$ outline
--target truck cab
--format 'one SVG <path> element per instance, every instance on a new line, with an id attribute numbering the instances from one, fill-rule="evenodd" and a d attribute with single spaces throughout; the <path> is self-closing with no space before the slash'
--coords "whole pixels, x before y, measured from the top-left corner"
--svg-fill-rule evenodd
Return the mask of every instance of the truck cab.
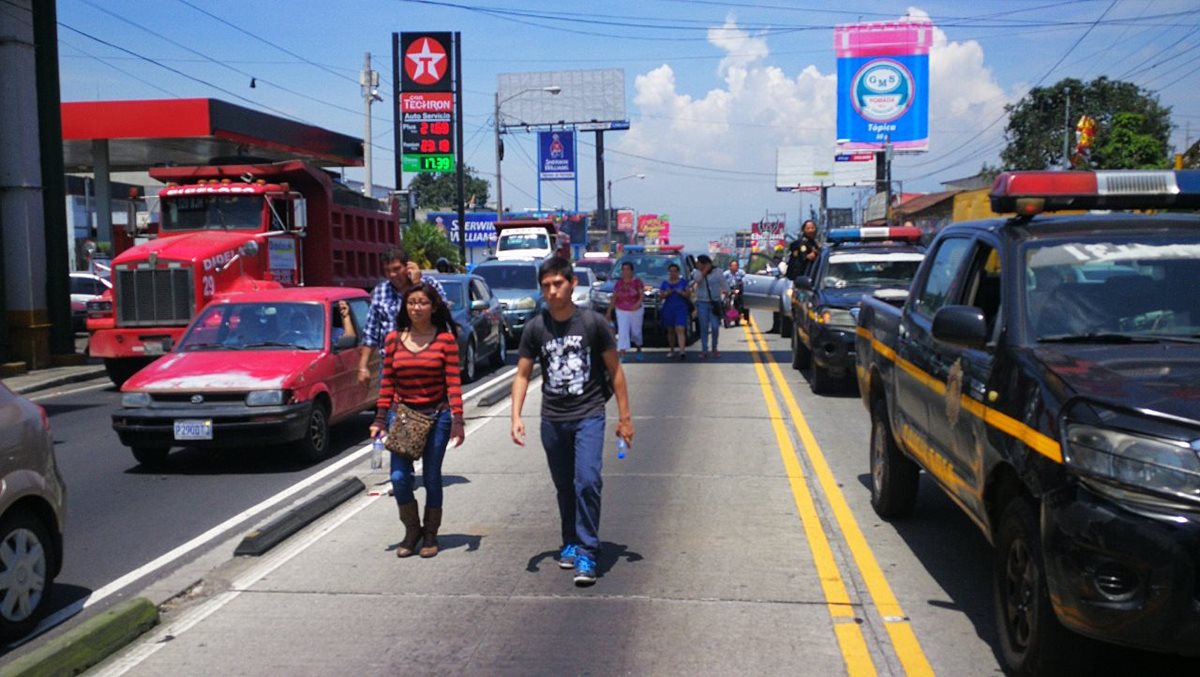
<path id="1" fill-rule="evenodd" d="M 558 230 L 552 221 L 543 220 L 496 221 L 497 240 L 495 254 L 496 258 L 502 260 L 529 259 L 544 259 L 554 254 L 558 247 Z"/>

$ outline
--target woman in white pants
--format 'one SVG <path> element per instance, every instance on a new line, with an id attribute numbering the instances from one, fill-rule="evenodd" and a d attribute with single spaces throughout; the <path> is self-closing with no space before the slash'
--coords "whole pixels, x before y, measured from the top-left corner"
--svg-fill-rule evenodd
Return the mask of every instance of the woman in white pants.
<path id="1" fill-rule="evenodd" d="M 618 330 L 617 345 L 622 362 L 631 345 L 637 348 L 636 359 L 642 362 L 643 326 L 644 307 L 643 303 L 644 283 L 634 275 L 634 269 L 631 262 L 625 261 L 621 267 L 621 275 L 614 285 L 612 300 L 607 313 L 607 319 L 611 324 L 615 310 Z"/>

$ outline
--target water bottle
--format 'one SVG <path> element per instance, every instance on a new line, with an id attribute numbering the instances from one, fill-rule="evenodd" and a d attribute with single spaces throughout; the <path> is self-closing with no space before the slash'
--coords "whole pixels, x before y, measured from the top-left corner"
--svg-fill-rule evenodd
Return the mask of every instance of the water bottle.
<path id="1" fill-rule="evenodd" d="M 629 445 L 623 437 L 617 436 L 617 459 L 624 459 L 629 449 Z"/>
<path id="2" fill-rule="evenodd" d="M 382 436 L 378 436 L 373 439 L 370 458 L 370 466 L 372 470 L 377 470 L 382 468 L 383 462 L 384 441 Z"/>

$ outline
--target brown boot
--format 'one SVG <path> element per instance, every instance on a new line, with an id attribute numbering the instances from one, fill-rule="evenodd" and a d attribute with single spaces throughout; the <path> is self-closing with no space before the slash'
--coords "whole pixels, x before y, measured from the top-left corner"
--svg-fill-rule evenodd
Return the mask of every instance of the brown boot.
<path id="1" fill-rule="evenodd" d="M 434 508 L 427 505 L 425 510 L 423 532 L 423 543 L 419 551 L 420 558 L 431 558 L 438 554 L 439 546 L 437 538 L 437 534 L 442 520 L 442 508 Z"/>
<path id="2" fill-rule="evenodd" d="M 415 500 L 399 506 L 400 521 L 405 526 L 405 534 L 402 541 L 397 545 L 396 554 L 399 558 L 409 557 L 415 554 L 418 543 L 421 538 L 421 525 L 418 504 Z"/>

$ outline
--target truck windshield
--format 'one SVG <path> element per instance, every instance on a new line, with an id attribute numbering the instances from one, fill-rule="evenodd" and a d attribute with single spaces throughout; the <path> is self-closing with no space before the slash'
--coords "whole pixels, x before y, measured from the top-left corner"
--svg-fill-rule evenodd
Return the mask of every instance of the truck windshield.
<path id="1" fill-rule="evenodd" d="M 539 288 L 537 266 L 512 264 L 514 265 L 498 265 L 480 266 L 474 269 L 474 273 L 484 278 L 490 287 L 494 289 L 504 289 L 535 290 Z"/>
<path id="2" fill-rule="evenodd" d="M 844 256 L 831 256 L 827 268 L 822 277 L 822 286 L 830 288 L 865 288 L 870 289 L 909 288 L 923 257 L 919 254 L 893 255 L 886 257 L 874 257 L 860 254 Z"/>
<path id="3" fill-rule="evenodd" d="M 545 234 L 513 234 L 501 236 L 499 249 L 505 251 L 522 250 L 547 250 L 550 248 L 549 237 Z"/>
<path id="4" fill-rule="evenodd" d="M 1195 281 L 1200 278 L 1200 238 L 1193 233 L 1152 233 L 1122 237 L 1102 233 L 1090 238 L 1045 243 L 1036 241 L 1025 247 L 1025 311 L 1030 337 L 1040 342 L 1130 339 L 1188 340 L 1200 337 L 1200 294 L 1195 293 Z"/>
<path id="5" fill-rule="evenodd" d="M 161 231 L 206 230 L 259 230 L 262 226 L 264 201 L 261 195 L 184 195 L 162 199 Z"/>
<path id="6" fill-rule="evenodd" d="M 324 346 L 325 318 L 328 314 L 319 303 L 251 303 L 213 304 L 204 309 L 180 343 L 177 350 L 184 352 L 208 350 L 267 350 L 271 349 L 308 350 L 321 350 Z"/>

